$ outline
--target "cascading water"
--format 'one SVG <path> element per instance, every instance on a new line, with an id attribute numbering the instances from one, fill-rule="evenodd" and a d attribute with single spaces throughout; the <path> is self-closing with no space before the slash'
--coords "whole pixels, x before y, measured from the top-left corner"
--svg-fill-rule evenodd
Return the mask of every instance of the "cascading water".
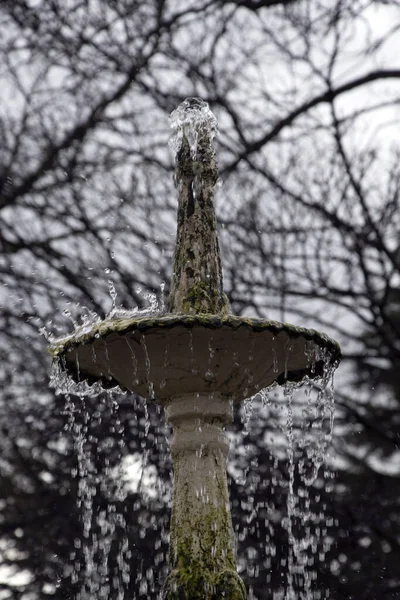
<path id="1" fill-rule="evenodd" d="M 109 394 L 104 394 L 97 400 L 96 409 L 91 411 L 83 397 L 77 397 L 75 404 L 67 394 L 66 399 L 66 429 L 73 435 L 76 461 L 72 474 L 77 483 L 77 505 L 80 511 L 82 527 L 80 534 L 75 537 L 74 543 L 75 549 L 70 554 L 70 568 L 64 575 L 71 583 L 76 591 L 75 596 L 77 600 L 110 599 L 110 579 L 113 569 L 111 565 L 111 556 L 117 554 L 112 560 L 118 564 L 118 572 L 114 572 L 112 585 L 113 595 L 117 600 L 122 600 L 125 596 L 125 588 L 131 576 L 129 565 L 131 551 L 129 547 L 127 535 L 119 535 L 117 542 L 115 536 L 116 530 L 126 531 L 126 524 L 124 512 L 122 508 L 125 497 L 124 482 L 120 466 L 123 453 L 123 441 L 117 438 L 122 434 L 120 421 L 118 415 L 118 406 Z M 97 432 L 105 427 L 110 435 L 100 440 Z M 101 502 L 105 497 L 106 503 Z"/>
<path id="2" fill-rule="evenodd" d="M 255 496 L 261 480 L 254 470 L 259 467 L 257 458 L 252 458 L 251 448 L 255 445 L 251 432 L 257 429 L 257 421 L 269 424 L 269 434 L 265 439 L 265 444 L 274 461 L 273 472 L 280 472 L 280 477 L 270 476 L 266 492 L 269 520 L 268 533 L 264 549 L 264 557 L 270 556 L 270 565 L 276 555 L 276 529 L 273 524 L 277 519 L 285 531 L 287 551 L 281 560 L 283 580 L 281 585 L 275 585 L 271 595 L 272 600 L 324 600 L 329 598 L 329 590 L 323 590 L 318 585 L 318 570 L 333 542 L 321 497 L 321 491 L 328 493 L 331 488 L 333 475 L 327 463 L 332 439 L 334 418 L 333 369 L 329 367 L 318 381 L 305 377 L 301 382 L 287 383 L 283 386 L 276 385 L 262 390 L 244 404 L 242 412 L 243 438 L 241 442 L 246 449 L 246 468 L 237 481 L 245 487 L 248 497 L 245 508 L 247 515 L 247 535 L 254 535 L 257 526 Z M 321 351 L 311 345 L 305 351 L 312 369 L 321 357 Z M 257 567 L 251 562 L 247 575 L 253 576 Z M 282 493 L 286 500 L 283 507 L 280 498 Z"/>
<path id="3" fill-rule="evenodd" d="M 107 464 L 107 447 L 102 454 L 104 462 L 100 478 L 88 441 L 95 445 L 98 441 L 91 431 L 103 414 L 92 398 L 106 396 L 113 407 L 106 417 L 114 423 L 118 410 L 109 397 L 114 392 L 133 392 L 165 408 L 166 415 L 174 430 L 171 445 L 175 477 L 171 525 L 170 572 L 164 585 L 163 598 L 167 600 L 182 598 L 244 600 L 245 588 L 236 570 L 235 545 L 230 512 L 225 465 L 229 444 L 224 428 L 232 419 L 233 406 L 246 400 L 244 432 L 248 434 L 252 425 L 252 397 L 261 398 L 264 417 L 275 422 L 274 443 L 270 453 L 276 453 L 270 488 L 272 497 L 279 465 L 285 466 L 288 477 L 279 479 L 286 496 L 286 515 L 281 519 L 289 544 L 284 563 L 286 577 L 273 598 L 291 600 L 319 600 L 324 598 L 316 588 L 314 557 L 317 552 L 323 555 L 326 534 L 323 525 L 323 511 L 314 509 L 310 494 L 326 455 L 332 433 L 333 399 L 329 382 L 340 358 L 340 350 L 335 341 L 315 331 L 267 320 L 237 317 L 229 314 L 229 305 L 223 289 L 213 195 L 218 173 L 211 143 L 216 131 L 216 120 L 206 103 L 197 98 L 188 98 L 171 114 L 171 124 L 175 131 L 173 146 L 177 156 L 176 181 L 179 192 L 178 228 L 168 312 L 158 310 L 154 298 L 149 298 L 150 309 L 129 311 L 117 308 L 115 287 L 111 281 L 112 310 L 104 320 L 88 318 L 70 335 L 50 342 L 54 368 L 51 383 L 59 392 L 87 397 L 93 409 L 90 419 L 82 402 L 79 425 L 72 411 L 69 418 L 75 435 L 78 460 L 78 500 L 82 506 L 83 529 L 82 535 L 83 563 L 78 561 L 75 570 L 84 568 L 86 578 L 77 598 L 84 600 L 95 597 L 106 598 L 109 592 L 108 565 L 115 527 L 124 527 L 127 517 L 115 508 L 122 503 L 123 489 L 112 483 L 115 467 Z M 130 550 L 123 540 L 118 555 L 121 583 L 118 600 L 123 599 Z M 97 485 L 109 485 L 114 490 L 109 499 L 109 508 L 93 511 Z M 258 512 L 254 503 L 255 480 L 248 484 L 246 508 L 249 528 Z M 274 527 L 270 526 L 271 537 L 264 553 L 271 556 L 277 547 L 273 539 Z M 146 595 L 148 580 L 145 576 L 138 584 L 138 595 Z M 283 386 L 281 395 L 276 395 L 278 385 Z M 310 391 L 305 394 L 306 382 Z"/>

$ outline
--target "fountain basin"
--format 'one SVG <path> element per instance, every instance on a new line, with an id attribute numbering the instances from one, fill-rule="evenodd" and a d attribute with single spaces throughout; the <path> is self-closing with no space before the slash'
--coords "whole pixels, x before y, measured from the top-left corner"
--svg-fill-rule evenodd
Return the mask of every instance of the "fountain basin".
<path id="1" fill-rule="evenodd" d="M 75 382 L 100 383 L 104 389 L 118 386 L 123 390 L 133 391 L 145 398 L 163 405 L 171 398 L 189 394 L 217 394 L 239 402 L 276 383 L 319 377 L 329 365 L 335 366 L 341 357 L 339 345 L 327 336 L 316 331 L 273 321 L 228 315 L 218 316 L 207 314 L 190 315 L 169 314 L 106 320 L 58 341 L 49 348 L 54 358 Z"/>

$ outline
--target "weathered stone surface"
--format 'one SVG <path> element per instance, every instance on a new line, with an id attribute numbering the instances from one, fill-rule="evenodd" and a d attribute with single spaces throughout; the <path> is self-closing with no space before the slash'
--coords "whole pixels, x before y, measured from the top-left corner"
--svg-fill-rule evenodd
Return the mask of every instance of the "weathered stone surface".
<path id="1" fill-rule="evenodd" d="M 174 432 L 171 442 L 171 450 L 174 463 L 174 491 L 170 543 L 170 573 L 164 587 L 164 600 L 187 599 L 209 600 L 214 599 L 245 600 L 245 588 L 236 571 L 235 544 L 230 511 L 226 472 L 226 459 L 230 444 L 223 430 L 224 425 L 232 420 L 232 402 L 216 395 L 195 395 L 171 399 L 166 408 L 167 419 L 173 424 Z"/>
<path id="2" fill-rule="evenodd" d="M 177 234 L 174 259 L 173 274 L 168 306 L 170 312 L 186 314 L 208 313 L 213 314 L 228 314 L 228 299 L 223 291 L 222 271 L 214 205 L 214 187 L 218 177 L 218 171 L 210 137 L 205 132 L 198 140 L 194 157 L 187 138 L 183 133 L 181 146 L 177 154 L 177 162 L 175 177 L 179 189 Z"/>

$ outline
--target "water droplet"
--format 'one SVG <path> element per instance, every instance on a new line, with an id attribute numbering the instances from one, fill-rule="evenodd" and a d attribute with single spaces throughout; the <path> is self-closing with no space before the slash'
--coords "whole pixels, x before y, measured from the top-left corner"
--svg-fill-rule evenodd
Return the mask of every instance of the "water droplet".
<path id="1" fill-rule="evenodd" d="M 116 307 L 116 302 L 117 294 L 113 281 L 110 279 L 108 279 L 109 293 L 111 297 L 112 301 L 112 309 L 115 309 Z"/>

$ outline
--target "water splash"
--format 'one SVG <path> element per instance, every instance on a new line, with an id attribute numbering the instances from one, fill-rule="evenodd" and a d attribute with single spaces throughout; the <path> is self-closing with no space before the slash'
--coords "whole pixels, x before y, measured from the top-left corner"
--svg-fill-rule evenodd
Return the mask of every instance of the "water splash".
<path id="1" fill-rule="evenodd" d="M 162 314 L 166 313 L 166 307 L 165 288 L 165 281 L 162 281 L 160 285 L 160 290 L 161 294 L 160 301 L 160 311 Z"/>
<path id="2" fill-rule="evenodd" d="M 111 310 L 107 313 L 104 319 L 94 311 L 83 305 L 76 305 L 79 309 L 79 313 L 76 319 L 72 314 L 69 308 L 63 309 L 62 314 L 73 324 L 73 330 L 71 333 L 59 336 L 62 329 L 50 320 L 38 329 L 40 335 L 42 335 L 50 344 L 66 342 L 71 339 L 82 337 L 89 333 L 94 325 L 112 320 L 133 318 L 145 316 L 153 316 L 166 314 L 166 305 L 164 293 L 165 285 L 163 281 L 160 286 L 160 303 L 156 294 L 151 292 L 142 294 L 142 296 L 149 305 L 141 309 L 137 307 L 129 309 L 117 305 L 117 291 L 113 282 L 110 278 L 108 281 L 109 294 L 111 298 L 112 304 Z M 53 373 L 52 381 L 54 383 L 57 373 Z M 56 335 L 52 329 L 57 330 L 57 335 Z M 142 288 L 137 288 L 140 293 Z"/>
<path id="3" fill-rule="evenodd" d="M 148 302 L 148 306 L 141 309 L 135 307 L 131 309 L 127 309 L 116 305 L 116 300 L 117 294 L 114 285 L 111 286 L 109 280 L 110 290 L 110 295 L 112 299 L 112 309 L 106 316 L 105 321 L 117 319 L 125 319 L 144 316 L 151 316 L 165 314 L 165 303 L 163 297 L 163 288 L 161 288 L 161 301 L 159 304 L 156 294 L 151 292 L 143 294 L 143 298 Z M 141 291 L 141 287 L 137 289 Z"/>
<path id="4" fill-rule="evenodd" d="M 111 312 L 113 312 L 116 308 L 116 304 L 117 292 L 114 284 L 112 280 L 108 278 L 109 294 L 112 300 L 112 307 Z"/>
<path id="5" fill-rule="evenodd" d="M 66 335 L 57 338 L 45 327 L 40 328 L 39 333 L 45 337 L 51 344 L 62 344 L 72 340 L 77 342 L 91 332 L 93 326 L 101 322 L 106 323 L 113 320 L 145 317 L 165 314 L 165 303 L 162 296 L 160 305 L 156 295 L 150 292 L 142 295 L 149 305 L 142 309 L 135 307 L 129 310 L 116 305 L 117 291 L 112 281 L 108 279 L 109 291 L 112 301 L 112 308 L 103 320 L 97 313 L 85 307 L 81 308 L 80 322 L 75 320 L 68 309 L 62 312 L 74 324 L 74 331 Z M 96 396 L 105 391 L 100 382 L 87 383 L 88 381 L 77 382 L 69 375 L 68 370 L 60 357 L 55 357 L 52 362 L 50 376 L 50 387 L 54 388 L 57 394 L 74 394 L 80 396 Z M 120 394 L 127 393 L 118 386 L 114 386 L 111 391 Z M 163 295 L 164 288 L 162 285 L 161 291 Z M 96 362 L 95 354 L 92 361 Z M 77 371 L 79 374 L 79 367 L 77 363 Z"/>
<path id="6" fill-rule="evenodd" d="M 57 357 L 52 362 L 50 376 L 49 386 L 54 389 L 57 395 L 63 394 L 67 395 L 71 394 L 83 397 L 85 396 L 94 397 L 104 392 L 104 389 L 100 382 L 96 382 L 90 385 L 87 381 L 77 382 L 69 375 L 61 358 Z M 124 391 L 117 387 L 113 390 L 118 393 L 125 393 Z"/>
<path id="7" fill-rule="evenodd" d="M 52 343 L 56 340 L 56 337 L 53 332 L 46 328 L 46 326 L 40 326 L 38 330 L 39 334 L 43 336 L 46 340 L 47 342 L 51 344 Z"/>
<path id="8" fill-rule="evenodd" d="M 112 281 L 108 280 L 109 287 L 109 291 L 112 301 L 112 307 L 110 311 L 106 316 L 105 320 L 119 319 L 123 319 L 143 316 L 160 315 L 165 314 L 166 310 L 164 294 L 165 282 L 162 282 L 160 286 L 160 302 L 159 302 L 156 294 L 152 292 L 142 293 L 142 288 L 138 287 L 136 291 L 140 294 L 149 305 L 141 309 L 135 307 L 131 309 L 127 309 L 121 306 L 117 306 L 116 302 L 117 294 L 116 289 Z"/>
<path id="9" fill-rule="evenodd" d="M 171 114 L 169 119 L 171 128 L 175 129 L 175 134 L 169 142 L 176 153 L 180 150 L 184 136 L 188 140 L 192 157 L 195 160 L 199 142 L 207 138 L 211 142 L 217 133 L 217 120 L 209 107 L 208 103 L 197 97 L 188 97 Z"/>

